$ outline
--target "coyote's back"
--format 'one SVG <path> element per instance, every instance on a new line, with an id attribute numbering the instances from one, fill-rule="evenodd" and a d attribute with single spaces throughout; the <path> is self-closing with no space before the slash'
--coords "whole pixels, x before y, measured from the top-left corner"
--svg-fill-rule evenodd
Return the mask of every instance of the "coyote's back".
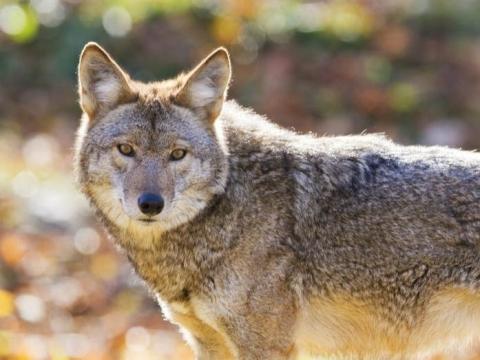
<path id="1" fill-rule="evenodd" d="M 304 170 L 300 171 L 295 201 L 296 211 L 294 237 L 298 242 L 295 248 L 310 276 L 300 276 L 304 289 L 310 289 L 312 294 L 307 297 L 318 299 L 306 310 L 307 317 L 299 331 L 306 347 L 318 350 L 344 348 L 353 350 L 386 348 L 410 358 L 413 353 L 440 345 L 467 343 L 480 335 L 480 155 L 442 148 L 401 147 L 385 140 L 372 137 L 347 137 L 321 140 L 323 150 L 333 156 L 333 177 L 328 179 L 319 171 L 313 166 L 308 177 Z M 312 317 L 320 321 L 320 329 L 311 322 Z M 325 184 L 333 184 L 329 190 L 324 189 Z M 325 315 L 325 308 L 331 313 Z M 338 152 L 332 151 L 337 146 Z"/>
<path id="2" fill-rule="evenodd" d="M 84 112 L 77 145 L 77 176 L 82 189 L 116 242 L 122 246 L 133 266 L 157 297 L 167 318 L 179 325 L 200 359 L 291 359 L 303 351 L 321 355 L 365 359 L 418 358 L 480 340 L 480 154 L 440 147 L 403 147 L 379 135 L 370 135 L 320 138 L 287 131 L 225 99 L 230 73 L 229 55 L 223 48 L 216 51 L 189 73 L 169 81 L 145 84 L 132 81 L 99 45 L 88 44 L 82 54 L 79 70 L 81 104 Z"/>

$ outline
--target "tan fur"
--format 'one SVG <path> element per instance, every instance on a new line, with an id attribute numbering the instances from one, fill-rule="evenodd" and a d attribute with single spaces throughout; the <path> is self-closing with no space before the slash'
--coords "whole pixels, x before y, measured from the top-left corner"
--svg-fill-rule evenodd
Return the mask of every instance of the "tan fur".
<path id="1" fill-rule="evenodd" d="M 304 306 L 297 318 L 295 337 L 295 348 L 313 356 L 323 356 L 341 359 L 355 358 L 370 359 L 424 359 L 431 358 L 436 350 L 441 349 L 445 352 L 458 353 L 460 349 L 467 348 L 476 341 L 480 340 L 480 324 L 477 320 L 480 315 L 480 293 L 465 289 L 443 289 L 433 296 L 428 305 L 428 309 L 423 318 L 411 329 L 393 326 L 377 315 L 374 307 L 345 296 L 335 296 L 330 299 L 314 299 Z M 231 340 L 215 319 L 215 311 L 200 301 L 193 299 L 186 304 L 162 304 L 162 308 L 168 319 L 186 329 L 197 339 L 201 339 L 206 349 L 213 354 L 211 358 L 228 359 L 238 358 L 231 355 L 237 352 Z M 193 340 L 192 347 L 197 346 Z"/>
<path id="2" fill-rule="evenodd" d="M 431 349 L 443 348 L 456 350 L 467 347 L 475 342 L 480 341 L 480 323 L 478 320 L 480 316 L 480 291 L 456 287 L 448 288 L 448 287 L 437 292 L 430 301 L 423 319 L 410 335 L 407 348 L 411 352 L 425 352 Z"/>
<path id="3" fill-rule="evenodd" d="M 346 296 L 335 296 L 328 299 L 314 299 L 305 305 L 297 321 L 296 340 L 299 347 L 310 353 L 323 355 L 342 354 L 360 355 L 368 350 L 371 354 L 394 353 L 404 350 L 405 344 L 392 329 L 377 316 L 373 307 Z"/>
<path id="4" fill-rule="evenodd" d="M 431 357 L 436 350 L 441 349 L 445 352 L 449 350 L 458 350 L 467 347 L 480 339 L 480 292 L 459 288 L 445 288 L 433 295 L 426 307 L 426 311 L 411 327 L 401 326 L 393 326 L 381 318 L 374 307 L 345 295 L 338 295 L 328 299 L 316 298 L 305 305 L 298 319 L 295 334 L 297 346 L 307 353 L 318 355 L 344 357 L 353 356 L 354 358 L 379 359 L 418 359 Z"/>
<path id="5" fill-rule="evenodd" d="M 294 359 L 305 353 L 339 359 L 427 359 L 437 353 L 463 354 L 475 340 L 480 341 L 480 154 L 438 147 L 407 147 L 398 145 L 381 136 L 371 135 L 319 138 L 312 135 L 300 135 L 282 128 L 225 98 L 231 74 L 229 56 L 224 48 L 213 52 L 193 70 L 174 79 L 144 84 L 132 80 L 98 44 L 88 44 L 82 53 L 79 68 L 79 93 L 84 116 L 77 136 L 76 169 L 79 184 L 114 240 L 121 246 L 139 276 L 155 294 L 167 318 L 179 326 L 200 360 L 225 360 Z M 145 192 L 159 194 L 165 202 L 161 212 L 149 215 L 141 211 L 138 201 Z M 177 161 L 170 156 L 175 149 L 185 150 L 185 157 Z M 134 151 L 128 156 L 118 149 L 127 143 Z"/>
<path id="6" fill-rule="evenodd" d="M 172 303 L 168 304 L 158 300 L 167 319 L 185 329 L 184 334 L 187 341 L 193 348 L 197 355 L 203 359 L 223 359 L 227 360 L 237 358 L 237 351 L 226 333 L 215 321 L 209 311 L 204 308 L 201 303 L 197 301 L 193 301 L 185 303 Z"/>

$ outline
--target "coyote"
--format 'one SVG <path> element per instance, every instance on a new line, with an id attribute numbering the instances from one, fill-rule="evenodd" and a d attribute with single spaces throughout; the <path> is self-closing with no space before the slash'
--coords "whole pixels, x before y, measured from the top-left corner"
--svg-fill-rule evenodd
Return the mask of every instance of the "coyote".
<path id="1" fill-rule="evenodd" d="M 199 359 L 294 359 L 302 353 L 351 359 L 423 359 L 439 351 L 463 348 L 480 338 L 480 154 L 443 147 L 400 146 L 381 135 L 322 137 L 299 134 L 281 127 L 225 98 L 231 75 L 230 54 L 222 47 L 213 52 L 191 71 L 170 80 L 148 83 L 133 81 L 99 45 L 89 42 L 82 51 L 78 70 L 80 103 L 83 113 L 76 143 L 76 173 L 81 188 L 115 242 L 122 248 L 137 273 L 155 295 L 167 319 L 178 325 Z"/>

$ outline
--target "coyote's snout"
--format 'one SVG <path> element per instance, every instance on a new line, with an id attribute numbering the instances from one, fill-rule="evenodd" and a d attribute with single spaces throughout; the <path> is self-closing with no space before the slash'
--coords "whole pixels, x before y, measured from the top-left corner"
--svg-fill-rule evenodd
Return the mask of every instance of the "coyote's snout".
<path id="1" fill-rule="evenodd" d="M 138 199 L 138 207 L 142 213 L 148 216 L 154 216 L 160 213 L 164 206 L 164 200 L 160 195 L 152 193 L 143 193 Z M 141 220 L 145 221 L 152 220 L 149 218 Z"/>
<path id="2" fill-rule="evenodd" d="M 171 80 L 144 84 L 131 79 L 100 46 L 90 43 L 83 49 L 79 66 L 80 103 L 84 113 L 78 135 L 76 158 L 78 182 L 115 241 L 123 247 L 135 269 L 155 293 L 166 317 L 180 326 L 199 359 L 292 359 L 301 352 L 352 359 L 411 359 L 427 357 L 434 352 L 464 347 L 480 337 L 480 154 L 439 147 L 407 147 L 398 145 L 381 136 L 371 135 L 320 138 L 296 133 L 277 127 L 264 118 L 225 99 L 230 77 L 230 58 L 225 48 L 216 50 L 191 71 Z"/>

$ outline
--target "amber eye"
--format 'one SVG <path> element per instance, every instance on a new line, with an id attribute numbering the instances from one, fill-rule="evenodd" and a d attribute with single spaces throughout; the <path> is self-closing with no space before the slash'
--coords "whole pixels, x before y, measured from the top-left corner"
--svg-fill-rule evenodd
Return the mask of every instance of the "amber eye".
<path id="1" fill-rule="evenodd" d="M 187 152 L 183 149 L 176 149 L 171 152 L 170 157 L 171 160 L 176 161 L 180 160 L 184 158 Z"/>
<path id="2" fill-rule="evenodd" d="M 117 147 L 118 150 L 122 155 L 130 157 L 134 156 L 134 151 L 132 146 L 128 144 L 121 144 L 117 145 Z"/>

